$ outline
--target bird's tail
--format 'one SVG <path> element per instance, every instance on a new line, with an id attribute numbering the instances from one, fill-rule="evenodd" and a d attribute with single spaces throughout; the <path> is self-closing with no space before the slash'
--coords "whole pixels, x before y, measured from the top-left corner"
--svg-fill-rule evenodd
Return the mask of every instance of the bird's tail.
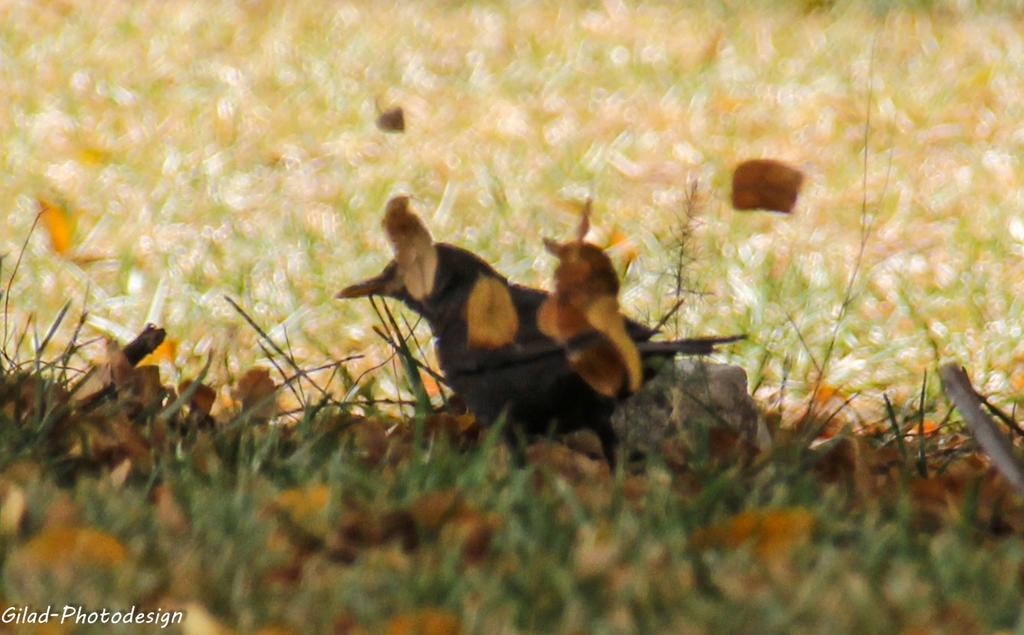
<path id="1" fill-rule="evenodd" d="M 715 351 L 718 346 L 746 339 L 746 335 L 736 335 L 721 337 L 707 337 L 651 342 L 638 342 L 637 347 L 642 355 L 670 355 L 674 354 L 689 355 L 706 355 Z"/>

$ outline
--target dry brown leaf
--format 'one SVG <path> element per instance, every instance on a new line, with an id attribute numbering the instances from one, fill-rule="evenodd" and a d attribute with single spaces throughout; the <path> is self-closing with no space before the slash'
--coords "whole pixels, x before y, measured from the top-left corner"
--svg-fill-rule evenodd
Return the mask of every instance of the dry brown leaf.
<path id="1" fill-rule="evenodd" d="M 3 399 L 2 412 L 11 420 L 30 421 L 34 419 L 40 396 L 42 392 L 44 409 L 58 405 L 65 405 L 69 398 L 68 392 L 59 383 L 45 380 L 41 376 L 31 374 L 27 375 L 19 374 L 13 377 L 12 381 L 17 387 L 15 394 L 7 393 Z"/>
<path id="2" fill-rule="evenodd" d="M 182 534 L 188 531 L 189 524 L 187 519 L 176 499 L 171 488 L 166 484 L 160 484 L 155 487 L 152 494 L 155 507 L 155 517 L 161 525 L 174 534 Z"/>
<path id="3" fill-rule="evenodd" d="M 271 378 L 268 370 L 260 368 L 250 368 L 238 382 L 234 391 L 234 398 L 242 402 L 243 411 L 251 411 L 254 418 L 258 420 L 268 420 L 276 414 L 277 407 L 276 401 L 273 397 L 278 387 Z"/>
<path id="4" fill-rule="evenodd" d="M 445 521 L 461 508 L 462 502 L 460 493 L 453 488 L 425 493 L 410 505 L 410 512 L 418 524 L 425 529 L 433 531 L 438 529 Z"/>
<path id="5" fill-rule="evenodd" d="M 343 438 L 350 441 L 364 460 L 371 465 L 379 464 L 385 457 L 389 450 L 388 427 L 384 422 L 376 419 L 366 419 L 350 426 L 343 434 Z"/>
<path id="6" fill-rule="evenodd" d="M 394 107 L 380 113 L 376 120 L 376 124 L 379 129 L 385 132 L 404 132 L 405 128 L 404 110 L 400 107 Z"/>
<path id="7" fill-rule="evenodd" d="M 190 411 L 197 412 L 205 416 L 210 415 L 212 409 L 217 399 L 217 393 L 211 388 L 204 384 L 200 384 L 196 389 L 189 401 L 189 405 Z M 184 394 L 191 387 L 193 382 L 190 380 L 185 380 L 180 383 L 178 388 L 179 394 Z"/>
<path id="8" fill-rule="evenodd" d="M 482 425 L 472 413 L 454 414 L 443 412 L 429 415 L 425 422 L 425 427 L 429 435 L 445 435 L 451 439 L 459 441 L 471 441 L 477 439 L 482 431 Z"/>
<path id="9" fill-rule="evenodd" d="M 405 196 L 398 196 L 388 200 L 383 226 L 395 253 L 395 259 L 407 291 L 412 298 L 421 300 L 432 292 L 438 262 L 437 252 L 429 232 L 418 217 L 409 210 L 409 198 Z"/>
<path id="10" fill-rule="evenodd" d="M 583 453 L 574 451 L 562 444 L 551 441 L 539 441 L 530 445 L 527 449 L 527 460 L 531 465 L 542 466 L 544 470 L 539 470 L 535 473 L 536 479 L 535 483 L 540 486 L 546 482 L 544 471 L 549 470 L 559 475 L 570 483 L 574 484 L 582 482 L 599 481 L 607 478 L 610 474 L 607 462 L 602 459 L 592 458 Z"/>
<path id="11" fill-rule="evenodd" d="M 418 547 L 419 539 L 415 520 L 410 512 L 403 510 L 397 510 L 381 513 L 374 512 L 358 504 L 353 504 L 347 506 L 336 530 L 329 535 L 326 542 L 327 552 L 331 557 L 343 562 L 352 562 L 365 550 L 372 547 L 378 547 L 391 543 L 397 543 L 403 551 L 409 551 Z"/>
<path id="12" fill-rule="evenodd" d="M 166 393 L 161 381 L 159 367 L 150 365 L 132 369 L 121 385 L 118 394 L 119 401 L 130 404 L 141 410 L 145 408 L 159 405 Z"/>
<path id="13" fill-rule="evenodd" d="M 712 548 L 737 548 L 747 543 L 752 543 L 754 552 L 762 560 L 776 562 L 786 559 L 794 549 L 809 542 L 815 523 L 814 515 L 807 509 L 796 507 L 792 508 L 769 508 L 748 510 L 695 532 L 691 539 L 693 546 L 699 549 Z"/>
<path id="14" fill-rule="evenodd" d="M 467 325 L 467 339 L 470 347 L 492 349 L 503 347 L 513 342 L 519 327 L 519 318 L 507 284 L 494 276 L 480 275 L 476 281 L 465 306 Z"/>
<path id="15" fill-rule="evenodd" d="M 776 160 L 766 159 L 747 160 L 738 165 L 733 173 L 732 190 L 732 205 L 737 210 L 763 209 L 785 213 L 790 213 L 795 205 L 804 176 L 800 171 Z"/>
<path id="16" fill-rule="evenodd" d="M 96 365 L 95 369 L 85 382 L 76 389 L 73 396 L 76 401 L 80 402 L 92 399 L 111 386 L 117 387 L 122 385 L 130 379 L 135 369 L 125 355 L 118 343 L 108 337 L 105 341 L 105 352 L 103 361 Z"/>
<path id="17" fill-rule="evenodd" d="M 35 536 L 20 549 L 19 555 L 35 566 L 46 567 L 115 567 L 124 563 L 127 557 L 127 550 L 115 537 L 91 527 L 75 526 L 62 526 L 44 530 Z"/>
<path id="18" fill-rule="evenodd" d="M 125 458 L 129 458 L 142 472 L 148 472 L 152 462 L 150 443 L 131 422 L 123 412 L 105 421 L 103 427 L 91 430 L 88 439 L 92 454 L 95 459 L 108 465 L 115 465 L 121 463 Z"/>
<path id="19" fill-rule="evenodd" d="M 421 608 L 394 617 L 387 622 L 384 629 L 385 635 L 459 635 L 462 631 L 461 623 L 458 617 L 454 614 L 438 608 Z"/>
<path id="20" fill-rule="evenodd" d="M 470 565 L 479 564 L 485 560 L 490 550 L 490 546 L 494 533 L 499 529 L 503 522 L 503 518 L 496 514 L 485 514 L 469 509 L 463 509 L 442 531 L 442 541 L 454 541 L 462 544 L 462 554 L 465 562 Z"/>

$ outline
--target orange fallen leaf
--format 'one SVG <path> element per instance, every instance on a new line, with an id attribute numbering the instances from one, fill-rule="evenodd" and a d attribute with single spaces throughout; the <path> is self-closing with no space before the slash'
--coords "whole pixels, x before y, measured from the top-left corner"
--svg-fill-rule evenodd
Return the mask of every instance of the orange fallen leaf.
<path id="1" fill-rule="evenodd" d="M 925 418 L 922 423 L 920 420 L 907 427 L 906 436 L 919 436 L 923 430 L 924 436 L 930 436 L 940 430 L 941 426 L 939 423 L 929 418 Z"/>
<path id="2" fill-rule="evenodd" d="M 63 526 L 42 531 L 25 544 L 20 553 L 35 565 L 47 567 L 60 566 L 85 566 L 114 567 L 120 565 L 126 560 L 127 552 L 125 548 L 115 537 L 91 527 L 73 526 Z"/>
<path id="3" fill-rule="evenodd" d="M 92 165 L 97 165 L 109 162 L 111 157 L 109 152 L 101 148 L 93 146 L 84 146 L 78 152 L 78 158 L 80 162 Z"/>
<path id="4" fill-rule="evenodd" d="M 752 543 L 754 552 L 760 559 L 768 561 L 778 561 L 785 558 L 796 548 L 809 542 L 815 523 L 814 515 L 807 509 L 796 507 L 792 508 L 769 508 L 748 510 L 695 532 L 690 540 L 697 549 L 713 548 L 737 548 L 747 543 Z"/>
<path id="5" fill-rule="evenodd" d="M 458 616 L 444 610 L 435 608 L 422 608 L 396 616 L 389 620 L 384 629 L 385 635 L 459 635 L 462 631 L 461 624 Z"/>
<path id="6" fill-rule="evenodd" d="M 173 362 L 177 352 L 178 342 L 171 338 L 165 338 L 151 353 L 138 362 L 137 366 L 155 365 L 162 361 Z"/>
<path id="7" fill-rule="evenodd" d="M 37 201 L 41 221 L 50 239 L 51 245 L 55 252 L 61 255 L 67 254 L 71 248 L 73 231 L 73 224 L 70 215 L 66 209 L 59 205 L 48 200 L 40 198 Z"/>
<path id="8" fill-rule="evenodd" d="M 768 159 L 747 160 L 738 165 L 733 173 L 732 188 L 732 205 L 737 210 L 763 209 L 785 213 L 790 213 L 795 205 L 799 191 L 804 179 L 802 172 L 779 161 Z"/>
<path id="9" fill-rule="evenodd" d="M 323 513 L 327 508 L 330 498 L 330 488 L 324 484 L 301 488 L 294 488 L 283 491 L 276 496 L 274 503 L 275 507 L 289 516 L 294 522 L 303 523 L 313 517 Z"/>

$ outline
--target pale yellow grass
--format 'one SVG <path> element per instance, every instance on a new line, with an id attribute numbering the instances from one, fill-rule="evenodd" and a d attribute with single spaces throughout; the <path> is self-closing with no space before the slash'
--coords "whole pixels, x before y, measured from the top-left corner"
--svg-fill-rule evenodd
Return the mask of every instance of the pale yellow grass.
<path id="1" fill-rule="evenodd" d="M 679 334 L 747 332 L 752 338 L 721 357 L 745 365 L 768 397 L 786 375 L 797 394 L 815 377 L 814 364 L 793 330 L 792 317 L 820 364 L 853 267 L 860 239 L 864 132 L 869 84 L 874 92 L 866 179 L 868 211 L 877 217 L 848 315 L 842 324 L 827 382 L 848 391 L 863 390 L 869 406 L 882 390 L 911 395 L 939 356 L 962 359 L 990 390 L 1009 392 L 1024 373 L 1020 296 L 1024 280 L 1024 169 L 1024 34 L 1018 18 L 1005 14 L 896 11 L 876 16 L 853 7 L 806 13 L 797 7 L 683 8 L 674 3 L 627 6 L 540 2 L 443 4 L 425 2 L 219 3 L 174 1 L 9 3 L 0 6 L 0 244 L 5 282 L 42 196 L 63 201 L 76 219 L 73 258 L 55 256 L 43 231 L 33 236 L 11 293 L 12 331 L 34 314 L 42 330 L 68 298 L 95 317 L 89 331 L 107 330 L 123 337 L 154 318 L 180 343 L 174 368 L 193 373 L 210 351 L 216 352 L 215 376 L 226 377 L 262 358 L 254 334 L 221 297 L 229 293 L 281 341 L 286 328 L 299 361 L 312 364 L 358 352 L 378 361 L 386 351 L 370 330 L 374 320 L 367 304 L 332 301 L 335 290 L 380 268 L 389 256 L 378 222 L 388 194 L 407 190 L 436 237 L 475 249 L 517 281 L 545 286 L 553 264 L 540 247 L 541 236 L 568 237 L 575 223 L 573 201 L 595 197 L 595 239 L 624 234 L 639 254 L 624 276 L 624 305 L 633 315 L 657 317 L 671 304 L 671 230 L 690 180 L 697 179 L 705 202 L 691 277 L 710 295 L 685 306 Z M 807 185 L 793 217 L 737 214 L 728 207 L 728 177 L 736 161 L 762 155 L 788 160 L 808 173 Z M 409 132 L 387 136 L 374 128 L 375 103 L 405 107 Z M 620 265 L 627 249 L 612 251 Z"/>

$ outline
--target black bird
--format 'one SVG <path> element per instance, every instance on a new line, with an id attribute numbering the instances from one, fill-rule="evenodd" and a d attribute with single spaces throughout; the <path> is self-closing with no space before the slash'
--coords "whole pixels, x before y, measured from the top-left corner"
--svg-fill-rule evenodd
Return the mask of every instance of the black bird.
<path id="1" fill-rule="evenodd" d="M 612 462 L 617 439 L 609 421 L 617 399 L 631 392 L 627 380 L 618 387 L 596 386 L 576 361 L 582 357 L 586 367 L 588 354 L 608 344 L 608 336 L 592 328 L 553 329 L 545 324 L 545 305 L 553 309 L 556 294 L 511 283 L 477 255 L 447 243 L 434 243 L 423 224 L 408 208 L 408 198 L 403 196 L 390 199 L 383 224 L 396 255 L 379 275 L 346 288 L 337 294 L 338 299 L 378 295 L 398 299 L 426 320 L 434 336 L 439 364 L 448 384 L 485 426 L 507 415 L 512 429 L 529 435 L 590 429 L 598 435 L 607 459 Z M 738 337 L 648 342 L 657 332 L 634 321 L 623 320 L 625 331 L 641 357 L 712 353 L 715 345 L 736 341 Z"/>

